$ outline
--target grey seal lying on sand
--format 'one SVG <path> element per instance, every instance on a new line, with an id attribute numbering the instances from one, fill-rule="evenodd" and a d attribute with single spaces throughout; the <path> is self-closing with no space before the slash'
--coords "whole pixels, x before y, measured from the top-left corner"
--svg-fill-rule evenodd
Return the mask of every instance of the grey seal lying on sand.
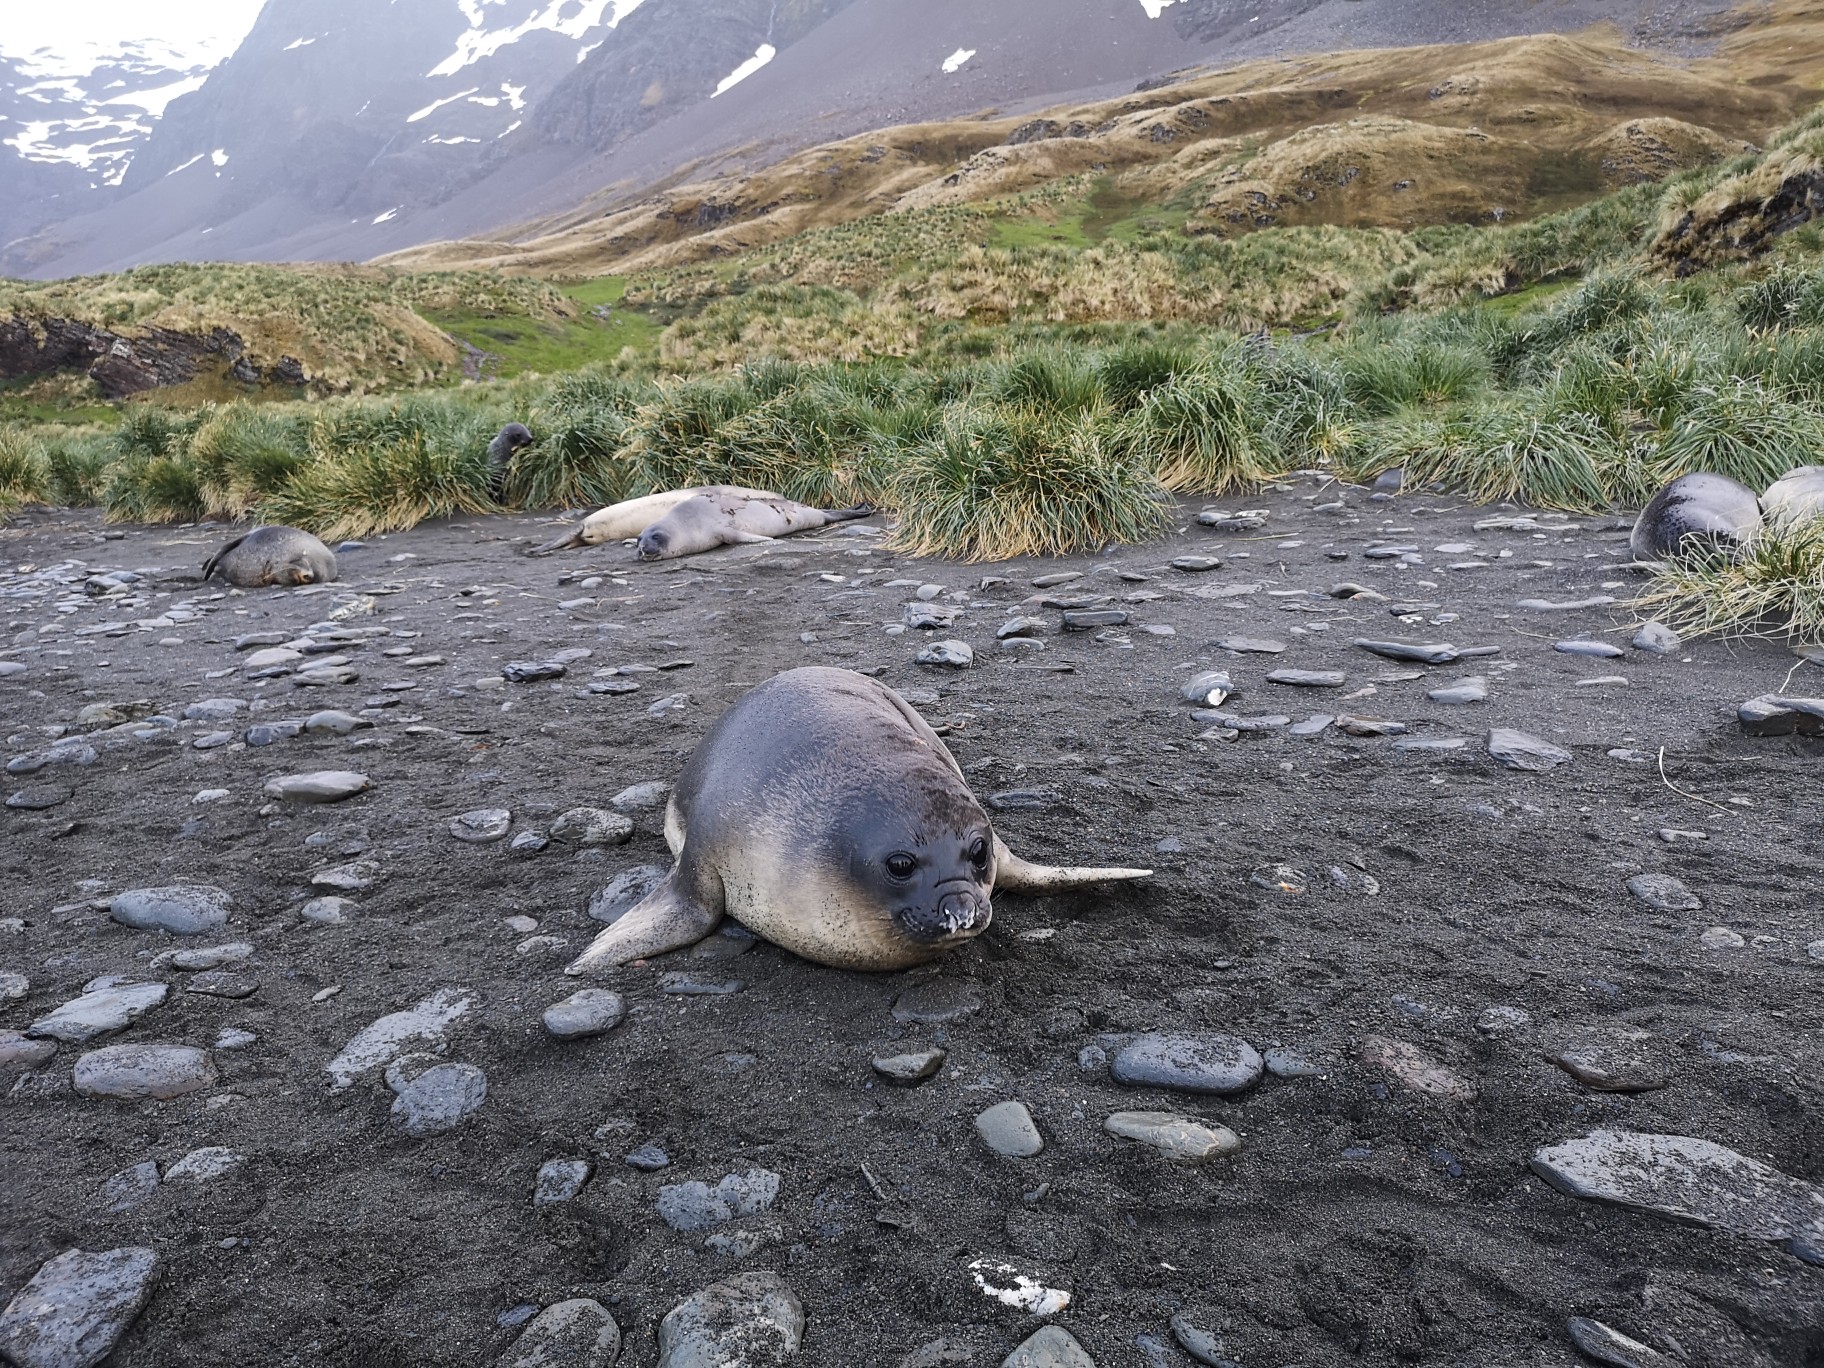
<path id="1" fill-rule="evenodd" d="M 335 554 L 315 536 L 296 528 L 278 524 L 257 527 L 218 550 L 204 565 L 202 575 L 205 581 L 218 574 L 232 584 L 240 587 L 295 586 L 332 582 L 339 578 Z"/>
<path id="2" fill-rule="evenodd" d="M 895 970 L 927 961 L 982 933 L 992 919 L 991 897 L 997 888 L 1032 894 L 1147 876 L 1149 869 L 1056 868 L 1027 864 L 1002 844 L 943 742 L 896 692 L 868 677 L 836 668 L 808 667 L 785 672 L 751 689 L 718 720 L 685 763 L 668 806 L 664 833 L 677 861 L 663 883 L 605 930 L 565 972 L 576 976 L 689 945 L 709 934 L 725 915 L 799 956 L 842 969 Z"/>
<path id="3" fill-rule="evenodd" d="M 1726 476 L 1701 471 L 1676 478 L 1655 494 L 1638 517 L 1630 537 L 1630 547 L 1637 560 L 1657 561 L 1705 542 L 1724 547 L 1734 546 L 1761 528 L 1760 502 L 1752 491 Z"/>
<path id="4" fill-rule="evenodd" d="M 843 510 L 819 510 L 776 495 L 720 490 L 703 492 L 677 503 L 656 522 L 639 534 L 637 555 L 642 560 L 671 559 L 707 551 L 723 545 L 760 542 L 872 515 L 874 510 L 865 506 Z"/>
<path id="5" fill-rule="evenodd" d="M 1761 498 L 1761 508 L 1766 521 L 1775 525 L 1824 517 L 1824 465 L 1808 465 L 1794 468 L 1768 488 Z"/>
<path id="6" fill-rule="evenodd" d="M 681 503 L 698 495 L 719 494 L 766 499 L 782 497 L 768 492 L 735 486 L 713 485 L 651 494 L 613 504 L 590 515 L 575 529 L 561 538 L 528 551 L 527 555 L 543 555 L 574 547 L 598 545 L 637 537 Z"/>

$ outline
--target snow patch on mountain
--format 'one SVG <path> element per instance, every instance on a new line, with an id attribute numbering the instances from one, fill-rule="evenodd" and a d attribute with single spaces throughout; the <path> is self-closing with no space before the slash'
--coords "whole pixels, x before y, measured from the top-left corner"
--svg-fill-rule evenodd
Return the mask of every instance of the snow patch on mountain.
<path id="1" fill-rule="evenodd" d="M 1158 19 L 1166 8 L 1173 4 L 1175 0 L 1139 0 L 1150 19 Z"/>
<path id="2" fill-rule="evenodd" d="M 426 74 L 432 78 L 454 75 L 466 67 L 491 56 L 533 32 L 546 31 L 579 40 L 603 27 L 613 28 L 643 0 L 551 0 L 522 21 L 502 27 L 491 26 L 487 9 L 508 4 L 511 0 L 457 0 L 471 27 L 457 41 L 455 51 Z"/>
<path id="3" fill-rule="evenodd" d="M 712 99 L 725 92 L 769 63 L 776 55 L 776 48 L 771 44 L 761 43 L 754 55 L 738 66 L 718 84 L 711 96 Z"/>
<path id="4" fill-rule="evenodd" d="M 955 72 L 976 55 L 976 50 L 959 48 L 942 62 L 942 69 L 947 75 Z"/>

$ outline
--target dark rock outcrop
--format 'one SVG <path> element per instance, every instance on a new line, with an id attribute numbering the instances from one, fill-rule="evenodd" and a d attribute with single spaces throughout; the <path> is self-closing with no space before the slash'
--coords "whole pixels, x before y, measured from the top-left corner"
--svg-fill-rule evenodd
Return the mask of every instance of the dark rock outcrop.
<path id="1" fill-rule="evenodd" d="M 107 398 L 116 399 L 158 388 L 180 385 L 225 361 L 227 374 L 245 383 L 305 384 L 302 363 L 288 356 L 262 371 L 249 361 L 241 337 L 221 327 L 200 335 L 153 327 L 129 337 L 85 323 L 61 318 L 34 320 L 16 316 L 0 321 L 0 381 L 79 369 L 86 371 Z"/>

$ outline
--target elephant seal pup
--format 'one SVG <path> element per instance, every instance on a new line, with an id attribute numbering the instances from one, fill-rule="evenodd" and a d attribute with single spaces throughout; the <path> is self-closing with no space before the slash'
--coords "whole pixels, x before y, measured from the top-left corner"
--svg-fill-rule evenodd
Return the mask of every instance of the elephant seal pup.
<path id="1" fill-rule="evenodd" d="M 1729 548 L 1759 530 L 1762 521 L 1759 502 L 1753 492 L 1726 476 L 1702 472 L 1677 477 L 1654 495 L 1638 517 L 1630 536 L 1630 548 L 1638 561 L 1654 561 L 1707 544 Z"/>
<path id="2" fill-rule="evenodd" d="M 773 493 L 736 486 L 714 485 L 656 493 L 618 502 L 592 514 L 578 527 L 563 537 L 527 552 L 534 556 L 550 554 L 559 550 L 636 538 L 678 505 L 695 496 L 713 494 L 769 499 L 782 497 Z"/>
<path id="3" fill-rule="evenodd" d="M 294 586 L 333 582 L 339 577 L 335 554 L 315 536 L 296 528 L 279 525 L 258 526 L 221 549 L 204 564 L 202 576 L 205 581 L 216 575 L 239 587 Z"/>
<path id="4" fill-rule="evenodd" d="M 871 515 L 875 510 L 865 506 L 843 510 L 819 510 L 773 494 L 725 491 L 706 491 L 681 502 L 639 534 L 637 555 L 642 560 L 670 559 L 703 552 L 724 545 L 760 542 Z"/>
<path id="5" fill-rule="evenodd" d="M 1808 465 L 1794 468 L 1768 488 L 1761 498 L 1763 516 L 1769 524 L 1790 524 L 1816 518 L 1824 518 L 1824 466 Z"/>
<path id="6" fill-rule="evenodd" d="M 491 497 L 498 503 L 504 498 L 511 461 L 518 451 L 533 444 L 535 439 L 527 427 L 516 422 L 505 425 L 488 446 L 487 457 Z"/>
<path id="7" fill-rule="evenodd" d="M 991 897 L 997 888 L 1032 894 L 1148 875 L 1149 869 L 1056 868 L 1027 864 L 1002 844 L 947 749 L 921 717 L 893 690 L 867 677 L 836 668 L 808 667 L 781 673 L 750 690 L 717 721 L 684 765 L 668 806 L 664 832 L 677 862 L 662 884 L 605 930 L 565 972 L 578 975 L 691 945 L 729 915 L 759 935 L 810 960 L 842 969 L 895 970 L 928 961 L 983 932 L 992 918 Z"/>

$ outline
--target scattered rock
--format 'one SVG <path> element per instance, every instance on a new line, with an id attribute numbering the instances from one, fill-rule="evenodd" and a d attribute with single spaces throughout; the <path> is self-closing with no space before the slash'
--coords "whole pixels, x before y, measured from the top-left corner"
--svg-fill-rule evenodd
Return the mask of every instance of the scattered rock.
<path id="1" fill-rule="evenodd" d="M 0 1031 L 0 1070 L 27 1070 L 36 1069 L 54 1057 L 57 1050 L 56 1041 L 47 1039 L 43 1040 L 32 1039 L 19 1031 L 7 1029 Z"/>
<path id="2" fill-rule="evenodd" d="M 1241 1146 L 1240 1138 L 1227 1127 L 1205 1125 L 1193 1118 L 1166 1112 L 1116 1112 L 1105 1118 L 1104 1129 L 1112 1135 L 1149 1144 L 1169 1159 L 1187 1163 L 1198 1163 L 1237 1152 Z"/>
<path id="3" fill-rule="evenodd" d="M 934 643 L 921 650 L 916 657 L 917 663 L 970 669 L 974 662 L 974 651 L 966 642 L 950 639 Z"/>
<path id="4" fill-rule="evenodd" d="M 545 1028 L 551 1035 L 561 1039 L 575 1039 L 603 1034 L 618 1025 L 625 1018 L 625 1004 L 619 994 L 606 989 L 586 988 L 547 1008 L 541 1017 Z"/>
<path id="5" fill-rule="evenodd" d="M 1009 1100 L 985 1109 L 975 1117 L 975 1129 L 988 1148 L 1003 1157 L 1024 1158 L 1035 1156 L 1043 1150 L 1044 1142 L 1027 1108 L 1018 1100 Z"/>
<path id="6" fill-rule="evenodd" d="M 457 1126 L 484 1103 L 487 1092 L 486 1074 L 479 1068 L 468 1063 L 443 1063 L 434 1065 L 395 1087 L 396 1096 L 391 1110 L 394 1125 L 407 1136 L 424 1137 L 443 1133 Z"/>
<path id="7" fill-rule="evenodd" d="M 541 1165 L 536 1176 L 533 1199 L 533 1206 L 551 1205 L 569 1201 L 577 1195 L 588 1181 L 593 1171 L 590 1163 L 582 1159 L 550 1159 Z"/>
<path id="8" fill-rule="evenodd" d="M 371 781 L 366 775 L 353 772 L 331 770 L 277 777 L 267 782 L 263 789 L 266 796 L 281 801 L 313 804 L 337 802 L 355 796 L 371 787 Z"/>
<path id="9" fill-rule="evenodd" d="M 1649 621 L 1640 628 L 1632 639 L 1632 644 L 1635 648 L 1655 654 L 1666 655 L 1673 653 L 1682 646 L 1682 639 L 1674 630 L 1657 621 Z"/>
<path id="10" fill-rule="evenodd" d="M 551 827 L 551 837 L 580 846 L 618 846 L 626 843 L 633 835 L 634 825 L 631 819 L 619 812 L 590 807 L 581 807 L 568 810 L 559 816 Z"/>
<path id="11" fill-rule="evenodd" d="M 1556 641 L 1552 648 L 1556 652 L 1590 658 L 1615 658 L 1626 654 L 1622 649 L 1606 642 L 1580 639 Z"/>
<path id="12" fill-rule="evenodd" d="M 1321 671 L 1290 669 L 1281 669 L 1270 672 L 1266 677 L 1268 682 L 1287 686 L 1311 688 L 1340 688 L 1346 681 L 1346 673 L 1339 671 Z"/>
<path id="13" fill-rule="evenodd" d="M 1506 768 L 1519 771 L 1546 772 L 1572 760 L 1570 752 L 1554 744 L 1520 731 L 1506 728 L 1495 728 L 1490 731 L 1488 739 L 1488 753 Z"/>
<path id="14" fill-rule="evenodd" d="M 664 1317 L 659 1328 L 659 1368 L 779 1368 L 797 1354 L 804 1330 L 804 1314 L 798 1298 L 779 1275 L 769 1271 L 737 1274 L 688 1297 Z"/>
<path id="15" fill-rule="evenodd" d="M 1738 710 L 1738 720 L 1744 733 L 1751 736 L 1810 735 L 1824 734 L 1824 698 L 1798 698 L 1767 694 L 1744 702 Z"/>
<path id="16" fill-rule="evenodd" d="M 164 931 L 177 935 L 199 935 L 219 930 L 228 920 L 231 896 L 221 888 L 205 885 L 173 885 L 164 887 L 129 890 L 114 897 L 109 904 L 110 917 L 117 922 L 135 929 Z"/>
<path id="17" fill-rule="evenodd" d="M 893 1019 L 904 1024 L 942 1024 L 973 1014 L 981 1009 L 981 1001 L 968 984 L 956 980 L 932 979 L 915 985 L 900 994 L 892 1009 Z"/>
<path id="18" fill-rule="evenodd" d="M 408 1009 L 383 1016 L 354 1036 L 325 1068 L 330 1075 L 332 1091 L 346 1090 L 360 1075 L 383 1068 L 409 1049 L 440 1053 L 447 1048 L 446 1030 L 470 1011 L 475 1000 L 463 990 L 446 987 Z"/>
<path id="19" fill-rule="evenodd" d="M 1245 1041 L 1225 1034 L 1194 1036 L 1146 1034 L 1119 1048 L 1109 1067 L 1114 1080 L 1129 1087 L 1150 1087 L 1223 1095 L 1241 1092 L 1258 1081 L 1265 1065 L 1257 1050 Z"/>
<path id="20" fill-rule="evenodd" d="M 1672 1359 L 1598 1321 L 1581 1317 L 1570 1317 L 1567 1322 L 1567 1330 L 1576 1347 L 1590 1357 L 1613 1368 L 1676 1368 L 1679 1361 Z"/>
<path id="21" fill-rule="evenodd" d="M 495 1368 L 613 1368 L 622 1347 L 620 1330 L 607 1309 L 594 1299 L 574 1298 L 547 1307 L 534 1318 L 510 1348 L 498 1360 Z"/>
<path id="22" fill-rule="evenodd" d="M 512 815 L 508 809 L 490 808 L 467 811 L 452 820 L 448 828 L 451 835 L 465 843 L 480 844 L 490 843 L 503 839 L 511 829 Z"/>
<path id="23" fill-rule="evenodd" d="M 1002 1361 L 1001 1368 L 1096 1368 L 1095 1361 L 1075 1338 L 1060 1326 L 1048 1325 L 1035 1332 Z"/>
<path id="24" fill-rule="evenodd" d="M 245 1162 L 245 1157 L 224 1146 L 208 1146 L 191 1151 L 170 1166 L 164 1174 L 165 1181 L 205 1182 L 220 1177 Z"/>
<path id="25" fill-rule="evenodd" d="M 1429 690 L 1427 696 L 1431 701 L 1445 705 L 1465 705 L 1485 701 L 1488 696 L 1488 679 L 1484 676 L 1469 676 L 1453 684 Z"/>
<path id="26" fill-rule="evenodd" d="M 160 1178 L 157 1163 L 147 1160 L 116 1173 L 103 1184 L 99 1195 L 103 1210 L 111 1214 L 117 1214 L 132 1210 L 143 1204 L 156 1194 L 160 1183 Z"/>
<path id="27" fill-rule="evenodd" d="M 655 890 L 669 874 L 669 866 L 643 865 L 624 871 L 604 887 L 592 894 L 588 906 L 588 912 L 591 918 L 611 924 Z"/>
<path id="28" fill-rule="evenodd" d="M 1632 1032 L 1614 1039 L 1583 1041 L 1545 1057 L 1592 1091 L 1628 1094 L 1664 1089 L 1669 1081 L 1665 1070 L 1647 1058 L 1645 1032 Z"/>
<path id="29" fill-rule="evenodd" d="M 81 1056 L 74 1065 L 73 1080 L 76 1093 L 85 1096 L 112 1097 L 133 1100 L 164 1100 L 199 1090 L 217 1082 L 217 1074 L 209 1055 L 203 1050 L 187 1046 L 155 1044 L 123 1044 L 97 1049 Z"/>
<path id="30" fill-rule="evenodd" d="M 1662 873 L 1642 873 L 1627 879 L 1627 888 L 1633 896 L 1650 908 L 1662 911 L 1678 911 L 1701 910 L 1704 903 L 1678 879 Z"/>
<path id="31" fill-rule="evenodd" d="M 946 1050 L 936 1048 L 893 1056 L 875 1057 L 872 1061 L 872 1068 L 889 1082 L 899 1086 L 914 1086 L 935 1076 L 941 1069 L 947 1057 Z"/>
<path id="32" fill-rule="evenodd" d="M 1748 1238 L 1784 1243 L 1791 1253 L 1807 1263 L 1824 1266 L 1824 1190 L 1713 1142 L 1689 1137 L 1600 1129 L 1587 1136 L 1540 1149 L 1530 1161 L 1535 1174 L 1568 1195 L 1708 1227 Z"/>
<path id="33" fill-rule="evenodd" d="M 25 1035 L 73 1043 L 82 1043 L 100 1036 L 119 1031 L 165 1000 L 168 990 L 164 983 L 126 983 L 95 989 L 59 1006 L 52 1013 L 27 1027 Z"/>
<path id="34" fill-rule="evenodd" d="M 1407 1090 L 1454 1102 L 1472 1101 L 1476 1091 L 1469 1082 L 1416 1046 L 1376 1035 L 1370 1035 L 1363 1040 L 1360 1050 L 1361 1062 L 1385 1072 Z"/>
<path id="35" fill-rule="evenodd" d="M 727 1175 L 713 1188 L 700 1181 L 661 1186 L 656 1210 L 672 1230 L 686 1233 L 710 1229 L 742 1216 L 757 1214 L 770 1209 L 779 1191 L 780 1175 L 765 1169 L 752 1169 L 741 1175 Z"/>
<path id="36" fill-rule="evenodd" d="M 43 1264 L 0 1314 L 0 1356 L 20 1368 L 91 1368 L 105 1360 L 154 1293 L 160 1261 L 154 1250 L 143 1247 L 126 1247 L 95 1253 L 72 1249 Z"/>
<path id="37" fill-rule="evenodd" d="M 1353 645 L 1388 659 L 1429 664 L 1449 663 L 1458 659 L 1460 655 L 1458 648 L 1450 643 L 1417 643 L 1394 640 L 1356 639 Z"/>

